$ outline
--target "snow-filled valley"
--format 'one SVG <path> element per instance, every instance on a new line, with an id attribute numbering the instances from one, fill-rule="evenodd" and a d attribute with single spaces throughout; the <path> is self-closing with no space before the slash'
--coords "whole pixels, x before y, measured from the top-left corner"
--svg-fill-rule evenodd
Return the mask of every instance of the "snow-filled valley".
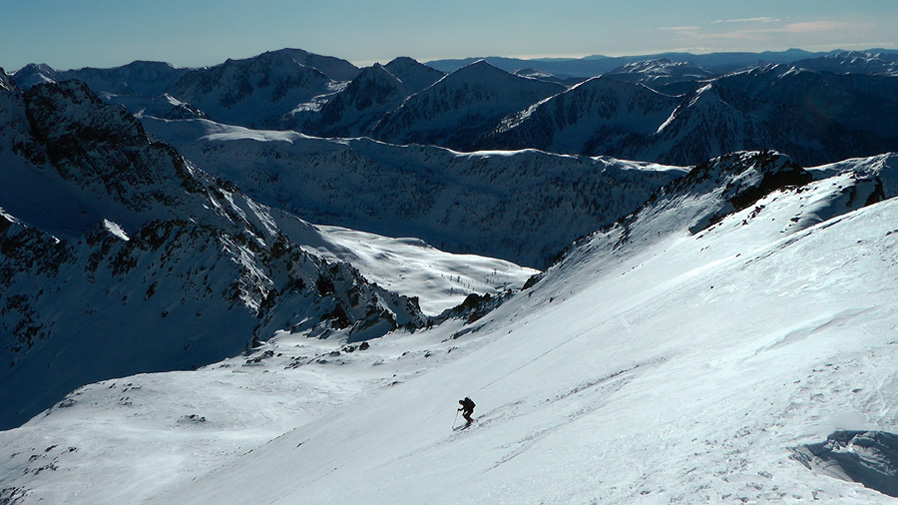
<path id="1" fill-rule="evenodd" d="M 9 364 L 0 371 L 0 504 L 444 504 L 893 503 L 898 487 L 898 158 L 885 149 L 891 126 L 882 123 L 875 139 L 849 145 L 881 153 L 808 168 L 774 150 L 729 152 L 686 167 L 528 149 L 463 152 L 433 145 L 396 145 L 369 138 L 318 138 L 299 131 L 250 129 L 298 124 L 323 109 L 335 115 L 331 127 L 386 132 L 398 139 L 438 138 L 447 117 L 463 117 L 469 127 L 518 109 L 504 119 L 549 149 L 608 124 L 646 126 L 645 118 L 701 124 L 725 109 L 741 136 L 760 143 L 731 105 L 726 85 L 805 82 L 854 85 L 853 108 L 877 93 L 868 80 L 772 67 L 718 77 L 692 64 L 647 62 L 620 69 L 627 83 L 598 78 L 548 97 L 558 84 L 524 82 L 482 62 L 443 77 L 408 58 L 362 71 L 341 60 L 285 50 L 193 71 L 160 65 L 60 72 L 37 65 L 18 72 L 26 92 L 0 71 L 0 351 Z M 875 76 L 890 59 L 835 54 L 804 66 L 862 68 Z M 715 80 L 676 99 L 634 82 Z M 703 140 L 730 135 L 710 125 L 708 135 L 664 136 L 677 149 L 703 153 Z M 769 119 L 812 149 L 823 136 Z M 469 427 L 456 409 L 465 396 L 477 403 Z M 374 109 L 364 108 L 370 86 L 384 93 Z M 174 95 L 150 94 L 189 88 L 192 104 Z M 375 116 L 400 103 L 380 128 Z M 843 124 L 826 123 L 819 131 L 842 133 Z M 244 117 L 267 100 L 255 121 Z"/>

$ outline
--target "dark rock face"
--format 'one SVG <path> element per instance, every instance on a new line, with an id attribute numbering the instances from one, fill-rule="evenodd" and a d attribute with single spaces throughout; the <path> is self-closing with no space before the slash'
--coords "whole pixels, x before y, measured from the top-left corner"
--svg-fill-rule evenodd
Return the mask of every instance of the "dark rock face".
<path id="1" fill-rule="evenodd" d="M 813 471 L 845 480 L 857 482 L 889 496 L 898 497 L 898 435 L 880 431 L 836 431 L 828 436 L 825 442 L 803 445 L 796 448 L 792 457 Z"/>

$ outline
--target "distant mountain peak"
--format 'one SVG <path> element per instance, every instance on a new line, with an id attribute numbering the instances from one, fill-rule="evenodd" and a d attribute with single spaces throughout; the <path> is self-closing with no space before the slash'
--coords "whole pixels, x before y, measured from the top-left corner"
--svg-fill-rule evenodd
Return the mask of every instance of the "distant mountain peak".
<path id="1" fill-rule="evenodd" d="M 501 74 L 513 75 L 503 70 L 502 70 L 490 63 L 485 59 L 480 59 L 472 63 L 463 67 L 457 71 L 472 75 L 476 75 L 476 73 L 484 74 L 503 75 Z"/>
<path id="2" fill-rule="evenodd" d="M 28 64 L 13 74 L 13 80 L 20 89 L 26 90 L 35 85 L 43 83 L 52 83 L 61 80 L 59 72 L 58 72 L 48 65 L 44 64 Z"/>
<path id="3" fill-rule="evenodd" d="M 399 57 L 386 64 L 384 68 L 403 82 L 408 87 L 415 92 L 425 89 L 436 82 L 444 76 L 444 73 L 408 57 Z"/>

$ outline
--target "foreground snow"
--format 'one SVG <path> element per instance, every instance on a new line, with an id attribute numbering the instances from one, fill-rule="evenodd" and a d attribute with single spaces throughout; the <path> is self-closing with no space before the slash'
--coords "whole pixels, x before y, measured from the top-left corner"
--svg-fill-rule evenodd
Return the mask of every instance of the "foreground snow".
<path id="1" fill-rule="evenodd" d="M 896 430 L 898 422 L 898 316 L 892 308 L 898 296 L 898 201 L 890 200 L 815 224 L 832 202 L 837 180 L 823 180 L 800 192 L 777 193 L 693 236 L 662 211 L 625 246 L 619 249 L 601 234 L 582 244 L 534 286 L 473 325 L 454 320 L 425 332 L 393 334 L 350 352 L 338 342 L 282 333 L 256 352 L 193 372 L 145 375 L 87 386 L 22 428 L 0 433 L 0 498 L 15 503 L 290 504 L 623 503 L 891 503 L 895 500 L 856 484 L 813 473 L 791 458 L 794 446 L 821 441 L 836 428 Z M 466 395 L 476 401 L 478 422 L 464 431 L 451 430 L 457 400 Z"/>

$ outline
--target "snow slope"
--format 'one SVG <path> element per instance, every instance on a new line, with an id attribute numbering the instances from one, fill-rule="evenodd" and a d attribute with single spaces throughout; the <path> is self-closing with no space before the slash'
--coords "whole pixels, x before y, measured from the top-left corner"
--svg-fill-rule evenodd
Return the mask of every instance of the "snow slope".
<path id="1" fill-rule="evenodd" d="M 22 428 L 1 433 L 0 487 L 7 502 L 119 503 L 126 495 L 131 503 L 395 504 L 688 503 L 892 503 L 894 498 L 806 467 L 793 457 L 797 446 L 821 441 L 836 428 L 894 430 L 898 422 L 897 315 L 893 309 L 898 275 L 898 202 L 893 198 L 897 180 L 895 155 L 847 162 L 805 171 L 774 153 L 743 153 L 717 160 L 661 194 L 625 222 L 581 241 L 534 286 L 472 325 L 454 321 L 422 332 L 389 334 L 364 350 L 284 332 L 256 353 L 191 372 L 139 376 L 87 386 Z M 450 429 L 457 398 L 474 398 L 478 422 L 461 432 Z M 735 201 L 748 205 L 701 227 L 706 215 Z M 769 184 L 779 174 L 798 174 L 807 181 L 802 187 Z"/>

